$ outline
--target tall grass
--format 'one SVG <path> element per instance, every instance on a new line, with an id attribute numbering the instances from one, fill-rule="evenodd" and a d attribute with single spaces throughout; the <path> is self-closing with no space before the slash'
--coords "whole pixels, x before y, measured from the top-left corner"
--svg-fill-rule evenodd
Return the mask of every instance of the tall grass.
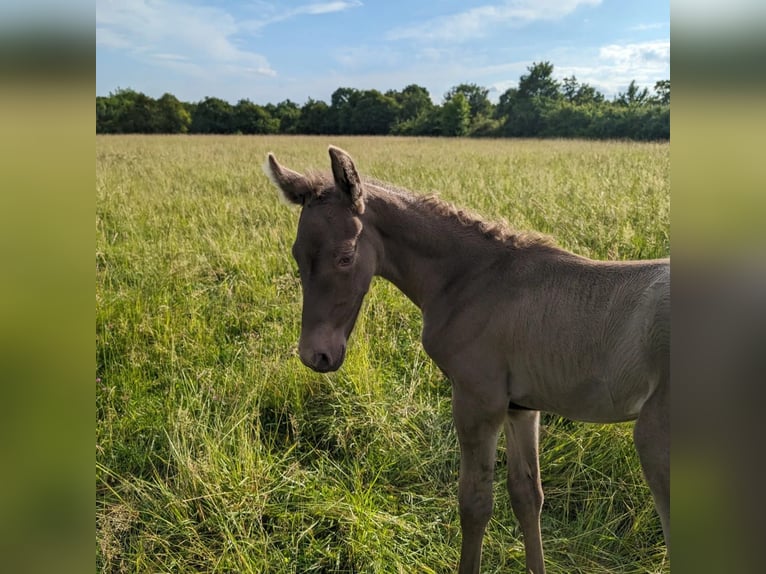
<path id="1" fill-rule="evenodd" d="M 296 268 L 289 255 L 298 213 L 281 204 L 260 168 L 268 150 L 293 169 L 328 167 L 327 143 L 347 148 L 362 172 L 422 192 L 438 191 L 446 199 L 493 219 L 504 218 L 517 228 L 549 232 L 566 248 L 594 258 L 652 258 L 669 254 L 669 149 L 668 144 L 367 138 L 122 136 L 97 138 L 96 189 L 96 402 L 97 570 L 105 572 L 450 572 L 457 564 L 460 537 L 456 498 L 458 451 L 450 414 L 450 386 L 419 345 L 420 315 L 389 283 L 375 280 L 352 337 L 345 366 L 337 373 L 319 376 L 302 366 L 296 355 L 301 299 Z M 541 464 L 546 495 L 542 525 L 548 572 L 667 572 L 660 526 L 632 446 L 630 425 L 585 425 L 545 415 L 541 439 Z M 485 537 L 483 572 L 524 571 L 523 546 L 504 486 L 504 446 L 499 441 L 495 512 Z"/>

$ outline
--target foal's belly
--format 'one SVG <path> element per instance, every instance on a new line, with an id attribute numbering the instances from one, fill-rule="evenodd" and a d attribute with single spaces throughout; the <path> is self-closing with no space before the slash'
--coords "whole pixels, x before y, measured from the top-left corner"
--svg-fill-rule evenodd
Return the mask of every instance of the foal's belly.
<path id="1" fill-rule="evenodd" d="M 511 378 L 510 390 L 511 402 L 530 408 L 553 413 L 575 420 L 586 422 L 605 423 L 623 422 L 636 419 L 643 405 L 654 389 L 649 379 L 607 379 L 593 376 L 564 380 L 553 378 L 543 378 L 518 376 Z"/>

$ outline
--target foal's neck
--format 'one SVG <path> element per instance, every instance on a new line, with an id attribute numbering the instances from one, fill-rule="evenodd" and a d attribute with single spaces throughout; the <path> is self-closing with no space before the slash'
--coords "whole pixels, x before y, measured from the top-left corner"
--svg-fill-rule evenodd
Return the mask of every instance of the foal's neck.
<path id="1" fill-rule="evenodd" d="M 456 222 L 455 218 L 433 212 L 417 197 L 407 193 L 372 186 L 366 201 L 365 226 L 370 227 L 376 244 L 378 260 L 376 273 L 394 284 L 421 309 L 458 278 L 473 272 L 493 258 L 491 253 L 501 247 L 500 241 L 483 236 L 479 231 Z"/>

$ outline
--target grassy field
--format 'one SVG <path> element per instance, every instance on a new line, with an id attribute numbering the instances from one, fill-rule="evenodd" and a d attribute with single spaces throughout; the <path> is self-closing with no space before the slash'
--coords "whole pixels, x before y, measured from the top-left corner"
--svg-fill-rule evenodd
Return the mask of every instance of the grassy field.
<path id="1" fill-rule="evenodd" d="M 299 213 L 283 205 L 260 168 L 269 150 L 292 169 L 329 168 L 328 143 L 348 149 L 361 172 L 420 192 L 431 192 L 492 219 L 505 219 L 515 227 L 550 233 L 563 247 L 594 258 L 651 258 L 669 255 L 669 145 L 562 141 L 493 141 L 378 138 L 97 136 L 96 151 L 96 438 L 97 570 L 101 572 L 402 572 L 451 572 L 456 568 L 460 538 L 456 498 L 458 451 L 450 414 L 450 386 L 419 346 L 420 318 L 418 310 L 387 282 L 376 278 L 350 341 L 347 359 L 340 372 L 321 376 L 303 367 L 297 356 L 301 299 L 297 270 L 289 254 Z M 661 530 L 631 442 L 632 425 L 583 425 L 545 414 L 541 434 L 541 465 L 546 496 L 542 527 L 548 572 L 668 572 Z M 483 572 L 523 572 L 523 547 L 504 485 L 504 445 L 499 441 L 494 513 L 484 541 Z"/>

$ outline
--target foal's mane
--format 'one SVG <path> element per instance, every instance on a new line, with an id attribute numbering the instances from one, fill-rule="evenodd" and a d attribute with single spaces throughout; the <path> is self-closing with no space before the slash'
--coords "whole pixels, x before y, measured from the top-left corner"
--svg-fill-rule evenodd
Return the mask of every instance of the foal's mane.
<path id="1" fill-rule="evenodd" d="M 441 198 L 436 194 L 419 195 L 407 190 L 373 178 L 363 178 L 364 182 L 387 192 L 402 195 L 408 198 L 412 206 L 426 215 L 432 215 L 452 221 L 459 228 L 472 231 L 488 239 L 498 241 L 512 247 L 525 247 L 533 245 L 550 246 L 556 246 L 553 238 L 544 234 L 532 231 L 517 231 L 503 221 L 488 222 L 471 211 L 459 208 Z"/>
<path id="2" fill-rule="evenodd" d="M 510 247 L 547 246 L 556 246 L 553 237 L 534 231 L 520 231 L 514 229 L 504 222 L 489 222 L 469 210 L 461 209 L 442 199 L 436 194 L 419 195 L 411 191 L 368 176 L 362 176 L 363 183 L 373 188 L 377 195 L 392 194 L 406 200 L 410 207 L 417 210 L 425 216 L 434 216 L 453 222 L 458 229 L 467 230 L 491 240 L 500 242 Z M 334 181 L 332 175 L 325 172 L 310 171 L 305 176 L 309 184 L 314 190 L 314 197 L 321 198 L 334 190 Z"/>

